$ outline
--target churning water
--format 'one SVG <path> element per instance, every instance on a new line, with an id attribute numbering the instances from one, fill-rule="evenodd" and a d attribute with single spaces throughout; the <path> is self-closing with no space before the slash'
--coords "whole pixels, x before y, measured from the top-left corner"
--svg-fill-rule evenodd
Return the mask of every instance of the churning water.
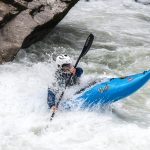
<path id="1" fill-rule="evenodd" d="M 148 83 L 136 93 L 129 97 L 112 105 L 111 110 L 105 112 L 93 111 L 92 112 L 86 111 L 58 112 L 53 121 L 50 124 L 49 119 L 50 114 L 46 103 L 47 95 L 47 88 L 53 81 L 54 77 L 55 65 L 53 60 L 58 54 L 65 53 L 70 54 L 75 61 L 80 53 L 89 32 L 95 34 L 95 39 L 91 49 L 81 62 L 80 65 L 84 70 L 84 75 L 81 80 L 83 84 L 89 80 L 106 76 L 112 77 L 119 76 L 123 76 L 144 71 L 150 69 L 150 6 L 143 5 L 130 0 L 102 0 L 92 1 L 88 2 L 81 1 L 74 7 L 60 24 L 43 40 L 37 43 L 25 50 L 21 50 L 13 63 L 8 63 L 0 66 L 0 150 L 89 150 L 150 150 L 150 83 Z"/>

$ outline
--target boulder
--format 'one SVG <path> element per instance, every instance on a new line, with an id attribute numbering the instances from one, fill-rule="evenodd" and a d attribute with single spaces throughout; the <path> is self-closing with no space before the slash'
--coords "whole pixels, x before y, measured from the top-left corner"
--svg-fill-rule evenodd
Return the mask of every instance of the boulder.
<path id="1" fill-rule="evenodd" d="M 11 0 L 9 1 L 5 0 L 1 0 L 0 3 L 0 63 L 5 62 L 11 61 L 14 59 L 20 48 L 26 48 L 37 41 L 41 40 L 44 36 L 54 28 L 63 18 L 68 12 L 78 1 L 79 0 Z"/>

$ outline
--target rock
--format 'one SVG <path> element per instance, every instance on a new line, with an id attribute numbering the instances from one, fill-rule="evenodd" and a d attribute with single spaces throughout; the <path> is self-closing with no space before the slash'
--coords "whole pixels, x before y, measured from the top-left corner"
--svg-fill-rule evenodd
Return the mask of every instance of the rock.
<path id="1" fill-rule="evenodd" d="M 4 16 L 8 14 L 9 12 L 9 7 L 7 5 L 0 1 L 0 22 L 3 20 Z"/>
<path id="2" fill-rule="evenodd" d="M 5 0 L 1 0 L 0 3 L 0 57 L 0 63 L 5 62 L 11 61 L 14 59 L 20 48 L 24 48 L 28 47 L 32 44 L 41 39 L 59 23 L 68 12 L 78 1 L 79 0 L 11 0 L 9 1 Z"/>
<path id="3" fill-rule="evenodd" d="M 146 5 L 150 5 L 150 0 L 135 0 L 135 2 L 140 3 Z"/>

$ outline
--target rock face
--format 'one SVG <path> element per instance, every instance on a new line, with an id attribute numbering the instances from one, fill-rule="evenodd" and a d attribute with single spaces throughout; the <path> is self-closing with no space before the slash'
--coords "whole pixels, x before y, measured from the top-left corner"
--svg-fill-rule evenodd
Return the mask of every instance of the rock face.
<path id="1" fill-rule="evenodd" d="M 41 39 L 59 23 L 67 13 L 78 1 L 79 0 L 1 0 L 0 3 L 0 63 L 5 62 L 12 61 L 15 57 L 20 48 L 25 48 L 29 46 L 35 42 Z"/>
<path id="2" fill-rule="evenodd" d="M 135 2 L 140 3 L 146 5 L 150 5 L 150 0 L 135 0 Z"/>

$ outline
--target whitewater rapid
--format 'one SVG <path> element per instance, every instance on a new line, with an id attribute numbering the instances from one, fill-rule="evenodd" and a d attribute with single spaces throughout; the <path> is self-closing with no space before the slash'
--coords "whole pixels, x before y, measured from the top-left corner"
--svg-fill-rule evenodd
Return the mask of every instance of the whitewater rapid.
<path id="1" fill-rule="evenodd" d="M 71 112 L 58 112 L 53 121 L 49 122 L 50 113 L 47 104 L 47 88 L 54 81 L 55 64 L 53 60 L 59 53 L 68 53 L 76 60 L 80 52 L 89 33 L 94 33 L 95 39 L 92 48 L 81 62 L 80 65 L 84 70 L 84 75 L 81 79 L 81 85 L 94 78 L 123 76 L 144 71 L 150 69 L 150 6 L 143 5 L 130 0 L 107 0 L 91 1 L 89 2 L 81 1 L 74 7 L 60 24 L 43 40 L 26 49 L 21 49 L 13 63 L 7 63 L 0 66 L 0 150 L 79 150 L 99 150 L 103 149 L 108 150 L 150 150 L 150 144 L 150 82 L 146 84 L 143 88 L 133 95 L 123 100 L 113 104 L 109 109 L 104 112 L 98 110 L 94 111 L 85 111 L 75 110 Z M 68 95 L 72 95 L 72 90 L 68 93 Z"/>

